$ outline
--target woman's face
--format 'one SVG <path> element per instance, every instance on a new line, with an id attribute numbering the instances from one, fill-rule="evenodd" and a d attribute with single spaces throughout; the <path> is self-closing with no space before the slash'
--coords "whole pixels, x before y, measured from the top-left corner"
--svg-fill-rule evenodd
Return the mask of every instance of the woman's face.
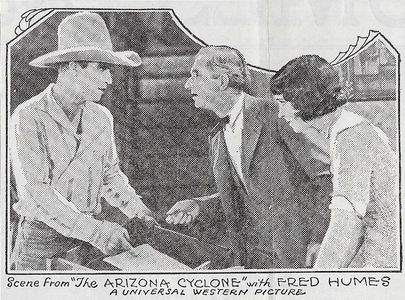
<path id="1" fill-rule="evenodd" d="M 297 110 L 292 106 L 291 102 L 286 101 L 283 96 L 284 95 L 274 95 L 274 99 L 278 102 L 279 106 L 279 112 L 278 114 L 279 118 L 283 118 L 293 129 L 296 132 L 302 132 L 303 129 L 307 127 L 306 122 L 301 119 L 297 114 L 298 110 Z"/>
<path id="2" fill-rule="evenodd" d="M 292 121 L 296 118 L 296 114 L 298 111 L 292 106 L 291 102 L 286 101 L 283 97 L 283 95 L 274 95 L 275 99 L 278 101 L 279 107 L 279 115 L 278 113 L 279 118 L 284 118 L 287 122 L 291 122 Z"/>

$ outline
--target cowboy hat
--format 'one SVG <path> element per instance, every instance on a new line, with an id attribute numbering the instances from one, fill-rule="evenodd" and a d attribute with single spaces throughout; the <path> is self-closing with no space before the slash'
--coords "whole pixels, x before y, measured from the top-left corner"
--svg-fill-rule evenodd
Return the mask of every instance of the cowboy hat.
<path id="1" fill-rule="evenodd" d="M 37 58 L 30 62 L 31 66 L 39 67 L 43 68 L 52 67 L 57 63 L 75 61 L 83 61 L 100 62 L 134 67 L 141 65 L 141 60 L 138 54 L 133 51 L 114 52 L 112 46 L 111 38 L 104 20 L 97 13 L 80 12 L 66 17 L 60 24 L 58 28 L 58 50 L 48 53 Z"/>

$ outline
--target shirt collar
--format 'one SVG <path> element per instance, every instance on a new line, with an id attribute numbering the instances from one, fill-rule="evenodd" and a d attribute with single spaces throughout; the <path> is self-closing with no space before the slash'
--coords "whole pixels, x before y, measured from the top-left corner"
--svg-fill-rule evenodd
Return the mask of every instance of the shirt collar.
<path id="1" fill-rule="evenodd" d="M 334 113 L 330 113 L 317 118 L 313 120 L 307 122 L 309 128 L 312 128 L 316 130 L 324 137 L 328 139 L 330 138 L 331 129 L 332 127 L 337 121 L 340 117 L 343 111 L 342 107 L 337 109 Z"/>
<path id="2" fill-rule="evenodd" d="M 47 102 L 47 106 L 46 108 L 48 113 L 56 120 L 60 122 L 64 125 L 68 122 L 68 119 L 66 115 L 63 111 L 62 109 L 57 103 L 55 99 L 53 93 L 53 89 L 54 85 L 52 82 L 47 88 L 45 91 L 46 92 Z"/>
<path id="3" fill-rule="evenodd" d="M 366 120 L 361 116 L 349 111 L 342 109 L 341 113 L 339 115 L 331 126 L 330 132 L 331 131 L 331 136 L 335 136 L 346 129 L 349 128 L 353 127 Z"/>
<path id="4" fill-rule="evenodd" d="M 54 84 L 52 82 L 47 88 L 46 90 L 45 90 L 48 101 L 47 102 L 47 111 L 50 116 L 73 134 L 77 133 L 76 132 L 80 113 L 77 114 L 72 122 L 70 121 L 60 106 L 56 101 L 53 95 L 53 88 Z"/>
<path id="5" fill-rule="evenodd" d="M 243 91 L 239 97 L 239 98 L 230 111 L 228 115 L 229 117 L 229 124 L 232 125 L 233 125 L 238 117 L 239 117 L 243 107 L 245 93 Z"/>

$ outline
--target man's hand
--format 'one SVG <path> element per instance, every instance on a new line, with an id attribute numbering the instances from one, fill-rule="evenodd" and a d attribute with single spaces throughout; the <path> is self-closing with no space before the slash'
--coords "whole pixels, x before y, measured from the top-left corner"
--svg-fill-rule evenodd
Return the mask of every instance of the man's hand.
<path id="1" fill-rule="evenodd" d="M 133 248 L 129 241 L 130 241 L 129 235 L 126 229 L 125 229 L 121 227 L 122 229 L 114 231 L 110 239 L 107 244 L 105 249 L 105 253 L 109 255 L 119 254 L 120 253 L 128 250 L 132 250 Z"/>
<path id="2" fill-rule="evenodd" d="M 176 225 L 179 224 L 188 224 L 194 220 L 198 215 L 200 211 L 200 208 L 196 200 L 191 199 L 189 200 L 185 200 L 177 202 L 167 213 L 168 217 L 167 215 L 166 221 L 167 223 Z"/>
<path id="3" fill-rule="evenodd" d="M 98 248 L 104 253 L 108 255 L 114 255 L 128 250 L 132 250 L 133 248 L 129 241 L 130 241 L 129 235 L 126 229 L 116 223 L 105 221 L 103 221 L 99 230 L 99 238 L 92 242 L 93 245 Z"/>
<path id="4" fill-rule="evenodd" d="M 305 267 L 310 268 L 312 268 L 313 267 L 318 256 L 321 244 L 317 243 L 310 243 L 309 245 L 308 243 L 306 258 Z"/>
<path id="5" fill-rule="evenodd" d="M 159 226 L 159 224 L 156 220 L 154 216 L 154 213 L 146 207 L 137 213 L 137 217 L 145 222 L 148 228 L 151 228 L 156 225 Z"/>

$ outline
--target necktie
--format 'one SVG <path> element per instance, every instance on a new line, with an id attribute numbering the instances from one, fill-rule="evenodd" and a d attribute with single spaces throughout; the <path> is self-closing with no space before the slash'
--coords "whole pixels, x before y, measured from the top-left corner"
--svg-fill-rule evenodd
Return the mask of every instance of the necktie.
<path id="1" fill-rule="evenodd" d="M 228 115 L 220 119 L 219 123 L 222 127 L 226 127 L 224 126 L 229 123 L 230 119 L 230 118 Z"/>
<path id="2" fill-rule="evenodd" d="M 77 134 L 79 135 L 83 133 L 82 124 L 83 108 L 80 113 L 80 117 L 76 133 Z"/>
<path id="3" fill-rule="evenodd" d="M 77 152 L 80 146 L 80 136 L 83 132 L 82 124 L 83 108 L 80 113 L 80 117 L 79 122 L 76 133 L 78 136 L 79 134 L 79 138 L 76 138 L 76 152 Z"/>

